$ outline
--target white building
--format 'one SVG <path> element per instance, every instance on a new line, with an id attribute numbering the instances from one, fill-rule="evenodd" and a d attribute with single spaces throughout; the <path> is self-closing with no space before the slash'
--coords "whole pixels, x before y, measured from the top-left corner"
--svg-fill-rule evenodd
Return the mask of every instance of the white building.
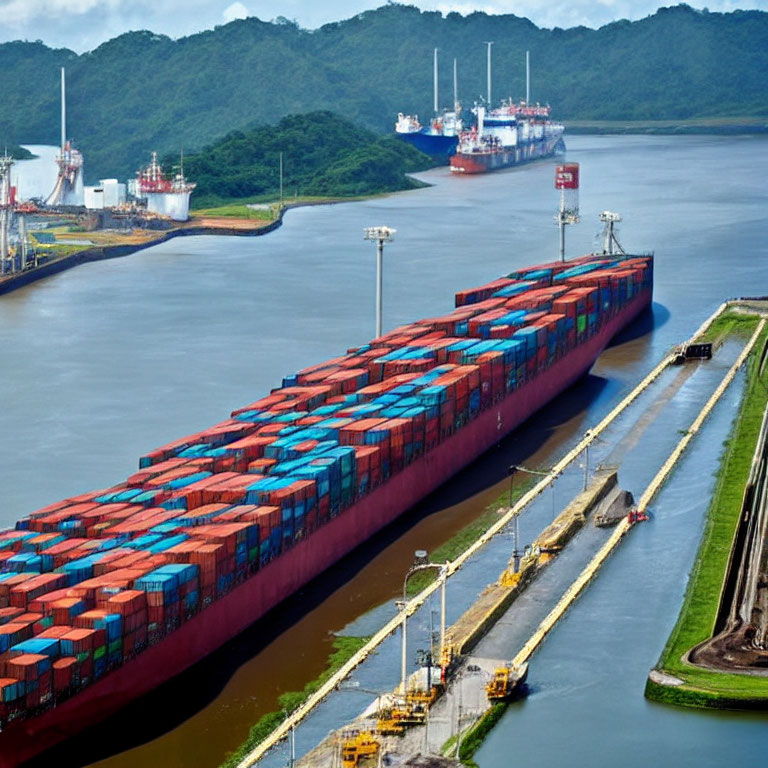
<path id="1" fill-rule="evenodd" d="M 118 207 L 126 202 L 126 185 L 123 183 L 119 183 L 117 179 L 101 179 L 98 186 L 87 186 L 84 190 L 84 195 L 85 207 L 89 209 L 98 209 Z"/>

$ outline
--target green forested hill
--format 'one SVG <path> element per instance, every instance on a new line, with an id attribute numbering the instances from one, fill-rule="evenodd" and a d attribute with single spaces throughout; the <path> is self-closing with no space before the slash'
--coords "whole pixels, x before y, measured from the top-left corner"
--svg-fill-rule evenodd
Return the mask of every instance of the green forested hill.
<path id="1" fill-rule="evenodd" d="M 283 150 L 284 195 L 343 196 L 361 195 L 412 188 L 416 184 L 404 174 L 430 167 L 431 159 L 393 137 L 380 135 L 355 125 L 326 111 L 284 117 L 276 126 L 266 126 L 247 131 L 235 131 L 202 150 L 199 154 L 184 159 L 185 173 L 198 184 L 193 200 L 196 207 L 204 207 L 234 198 L 244 198 L 277 193 L 279 186 L 279 155 Z M 171 165 L 178 159 L 168 156 L 165 163 Z"/>
<path id="2" fill-rule="evenodd" d="M 551 103 L 558 119 L 634 120 L 767 115 L 768 107 L 768 12 L 701 13 L 684 5 L 667 8 L 637 22 L 619 21 L 598 29 L 540 29 L 526 19 L 508 15 L 421 12 L 415 7 L 391 4 L 309 32 L 289 22 L 267 23 L 251 17 L 176 41 L 150 32 L 129 32 L 79 56 L 69 50 L 52 50 L 40 43 L 0 44 L 0 77 L 4 86 L 0 113 L 0 140 L 10 144 L 58 142 L 58 66 L 68 67 L 69 134 L 85 154 L 87 178 L 131 174 L 153 148 L 162 153 L 197 150 L 229 132 L 275 122 L 285 115 L 326 109 L 379 132 L 391 131 L 397 111 L 429 115 L 432 102 L 432 48 L 440 48 L 442 104 L 451 101 L 453 57 L 458 58 L 460 99 L 468 105 L 485 94 L 485 40 L 493 40 L 493 98 L 524 95 L 524 52 L 531 50 L 533 99 Z"/>

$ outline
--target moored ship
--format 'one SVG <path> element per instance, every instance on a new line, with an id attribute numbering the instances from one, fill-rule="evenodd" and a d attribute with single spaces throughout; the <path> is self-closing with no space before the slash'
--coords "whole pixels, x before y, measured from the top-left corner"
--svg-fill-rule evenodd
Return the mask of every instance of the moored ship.
<path id="1" fill-rule="evenodd" d="M 478 117 L 477 126 L 469 131 L 462 132 L 455 154 L 450 158 L 451 172 L 473 174 L 496 170 L 551 156 L 563 152 L 565 148 L 563 140 L 564 125 L 550 121 L 550 106 L 529 105 L 524 102 L 517 104 L 509 101 L 486 115 L 483 107 L 477 107 Z"/>
<path id="2" fill-rule="evenodd" d="M 191 193 L 196 187 L 196 183 L 191 183 L 184 177 L 183 168 L 172 178 L 166 178 L 157 160 L 157 153 L 153 151 L 150 165 L 138 172 L 136 181 L 132 185 L 135 196 L 146 200 L 147 210 L 160 216 L 166 217 L 176 221 L 187 221 L 189 217 L 189 205 Z"/>
<path id="3" fill-rule="evenodd" d="M 272 393 L 237 410 L 219 424 L 143 455 L 138 472 L 119 485 L 57 502 L 20 520 L 15 529 L 0 535 L 0 767 L 15 766 L 77 731 L 100 720 L 199 661 L 348 553 L 477 457 L 589 370 L 610 339 L 651 303 L 653 258 L 604 254 L 523 269 L 479 287 L 458 293 L 452 312 L 406 325 L 347 353 L 289 376 Z"/>
<path id="4" fill-rule="evenodd" d="M 396 135 L 422 152 L 434 157 L 449 157 L 455 153 L 463 125 L 460 115 L 460 111 L 446 111 L 438 117 L 432 119 L 428 128 L 424 128 L 419 122 L 417 115 L 404 115 L 398 112 L 398 118 L 395 124 Z"/>
<path id="5" fill-rule="evenodd" d="M 460 134 L 463 129 L 462 110 L 458 101 L 457 64 L 455 58 L 453 65 L 453 109 L 439 112 L 438 81 L 438 64 L 437 49 L 435 49 L 433 63 L 434 91 L 434 116 L 430 121 L 429 127 L 423 127 L 419 121 L 418 115 L 405 115 L 399 112 L 395 127 L 396 136 L 410 144 L 420 151 L 433 157 L 447 159 L 456 151 Z"/>

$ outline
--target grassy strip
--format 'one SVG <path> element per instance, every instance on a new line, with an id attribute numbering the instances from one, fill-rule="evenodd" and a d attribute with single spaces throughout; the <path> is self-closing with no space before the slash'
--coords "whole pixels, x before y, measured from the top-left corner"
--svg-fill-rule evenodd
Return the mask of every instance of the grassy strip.
<path id="1" fill-rule="evenodd" d="M 193 198 L 191 205 L 193 215 L 205 213 L 209 215 L 227 215 L 219 213 L 219 210 L 234 207 L 243 207 L 249 204 L 267 204 L 279 210 L 280 204 L 275 198 L 274 193 L 269 193 L 264 195 L 227 199 L 210 195 Z M 366 200 L 386 196 L 392 192 L 383 192 L 378 194 L 353 196 L 320 196 L 294 195 L 286 196 L 283 201 L 283 207 L 287 208 L 305 205 L 313 205 Z M 428 186 L 430 185 L 419 182 L 418 186 Z"/>
<path id="2" fill-rule="evenodd" d="M 493 704 L 474 725 L 462 742 L 459 751 L 459 761 L 468 768 L 478 768 L 473 758 L 487 736 L 500 720 L 507 710 L 509 703 L 501 701 Z"/>
<path id="3" fill-rule="evenodd" d="M 430 553 L 432 562 L 439 563 L 454 559 L 471 545 L 495 523 L 499 518 L 500 511 L 508 508 L 538 482 L 539 478 L 532 475 L 525 475 L 522 479 L 516 478 L 511 495 L 508 490 L 487 506 L 481 514 L 447 541 Z M 407 594 L 412 596 L 418 594 L 439 576 L 437 569 L 416 572 L 408 581 Z"/>
<path id="4" fill-rule="evenodd" d="M 509 706 L 509 702 L 500 701 L 493 704 L 470 729 L 462 741 L 459 750 L 459 761 L 468 768 L 479 768 L 474 760 L 474 755 L 492 729 L 497 725 Z M 454 734 L 443 746 L 441 752 L 443 756 L 447 757 L 455 754 L 456 737 Z"/>
<path id="5" fill-rule="evenodd" d="M 271 221 L 275 219 L 278 211 L 278 204 L 270 204 L 268 208 L 250 208 L 246 203 L 224 205 L 196 210 L 192 212 L 192 218 L 220 217 L 229 218 L 247 219 L 265 221 Z"/>
<path id="6" fill-rule="evenodd" d="M 710 671 L 684 663 L 683 657 L 692 648 L 712 636 L 727 566 L 740 514 L 743 496 L 768 396 L 767 382 L 758 376 L 759 353 L 768 334 L 764 332 L 749 360 L 746 386 L 739 412 L 724 450 L 702 540 L 691 575 L 679 618 L 657 665 L 657 669 L 685 681 L 681 686 L 663 686 L 649 680 L 646 686 L 646 696 L 650 699 L 687 706 L 706 707 L 748 707 L 768 704 L 768 679 L 742 674 L 732 674 Z M 707 333 L 707 338 L 717 338 L 725 332 L 746 335 L 753 332 L 758 321 L 756 317 L 725 313 Z"/>
<path id="7" fill-rule="evenodd" d="M 730 311 L 725 311 L 715 320 L 701 337 L 698 341 L 706 341 L 715 342 L 727 336 L 734 335 L 745 337 L 751 336 L 760 320 L 756 316 Z"/>
<path id="8" fill-rule="evenodd" d="M 327 666 L 317 678 L 307 683 L 302 691 L 288 691 L 278 696 L 279 711 L 270 712 L 262 716 L 251 728 L 247 739 L 236 751 L 228 754 L 220 768 L 234 768 L 274 730 L 280 725 L 287 716 L 301 705 L 313 693 L 317 690 L 361 648 L 369 641 L 370 637 L 353 637 L 346 636 L 334 638 L 333 650 L 328 659 Z"/>

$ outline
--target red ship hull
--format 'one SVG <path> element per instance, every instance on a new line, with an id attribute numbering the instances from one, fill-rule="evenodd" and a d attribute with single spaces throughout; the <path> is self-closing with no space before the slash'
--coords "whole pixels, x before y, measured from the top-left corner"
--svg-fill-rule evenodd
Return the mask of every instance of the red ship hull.
<path id="1" fill-rule="evenodd" d="M 30 719 L 12 722 L 0 736 L 0 768 L 15 768 L 82 730 L 101 721 L 202 660 L 388 524 L 482 454 L 587 372 L 609 341 L 651 303 L 652 288 L 636 296 L 594 336 L 532 380 L 480 414 L 460 431 L 409 465 L 337 517 L 260 570 L 255 575 L 176 630 L 159 643 L 54 708 Z"/>
<path id="2" fill-rule="evenodd" d="M 553 156 L 556 152 L 557 140 L 545 142 L 539 142 L 512 148 L 498 148 L 488 151 L 469 153 L 462 153 L 460 150 L 450 157 L 450 170 L 456 173 L 473 174 L 482 173 L 518 165 L 542 158 Z"/>

